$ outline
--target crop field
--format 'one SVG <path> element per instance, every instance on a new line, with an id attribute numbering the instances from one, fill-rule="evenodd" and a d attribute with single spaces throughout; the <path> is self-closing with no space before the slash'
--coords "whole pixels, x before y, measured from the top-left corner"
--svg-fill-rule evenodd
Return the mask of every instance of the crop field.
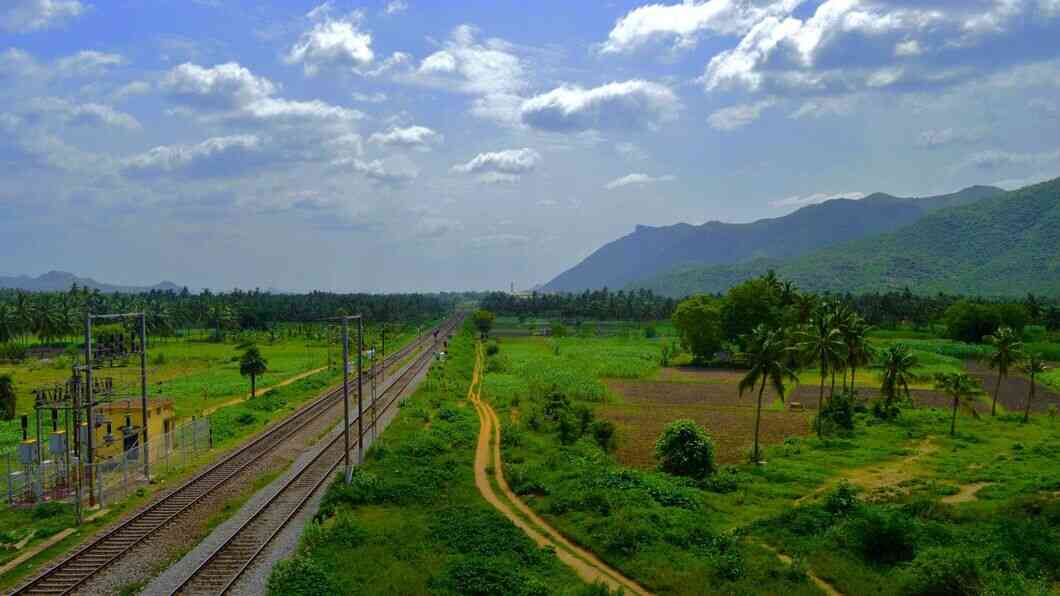
<path id="1" fill-rule="evenodd" d="M 738 396 L 739 372 L 658 365 L 662 340 L 640 338 L 500 338 L 488 361 L 483 393 L 505 425 L 502 447 L 506 480 L 533 510 L 570 537 L 658 594 L 820 593 L 809 573 L 844 594 L 954 593 L 923 588 L 938 569 L 974 565 L 976 593 L 1049 594 L 1060 577 L 1060 468 L 1053 459 L 1060 448 L 1060 420 L 1038 406 L 1025 426 L 1016 412 L 989 417 L 989 396 L 983 391 L 973 399 L 978 418 L 964 407 L 958 413 L 956 436 L 949 436 L 951 398 L 922 384 L 896 421 L 881 423 L 864 411 L 856 414 L 854 429 L 818 439 L 811 426 L 818 390 L 815 371 L 805 371 L 786 399 L 804 403 L 806 411 L 791 411 L 767 391 L 762 422 L 765 466 L 746 463 L 754 424 L 753 395 Z M 712 435 L 719 472 L 698 482 L 657 472 L 653 446 L 667 422 L 679 418 L 694 419 Z M 939 358 L 926 358 L 921 370 L 964 370 L 966 356 L 922 350 Z M 603 449 L 593 430 L 601 419 L 616 423 L 617 446 Z M 878 376 L 870 368 L 856 383 L 863 400 L 878 396 Z M 1014 545 L 1013 523 L 1029 532 L 1033 545 Z M 555 411 L 557 393 L 566 397 L 573 426 Z M 1006 412 L 1022 402 L 1023 385 L 1015 388 Z M 794 558 L 794 567 L 778 562 L 774 550 Z M 1026 516 L 1041 520 L 1031 531 Z M 990 557 L 1004 551 L 1007 563 Z"/>

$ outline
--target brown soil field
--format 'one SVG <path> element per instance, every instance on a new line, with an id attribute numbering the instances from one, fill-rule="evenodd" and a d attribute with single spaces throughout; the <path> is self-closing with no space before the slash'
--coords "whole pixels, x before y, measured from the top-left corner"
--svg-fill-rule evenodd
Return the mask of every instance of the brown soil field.
<path id="1" fill-rule="evenodd" d="M 1002 381 L 998 401 L 1007 411 L 1022 412 L 1026 406 L 1026 400 L 1029 394 L 1030 386 L 1030 381 L 1020 373 L 1012 370 L 1009 375 Z M 980 382 L 984 390 L 988 395 L 987 399 L 992 401 L 997 379 L 997 373 L 981 362 L 973 360 L 967 360 L 965 366 L 971 376 Z M 1060 410 L 1060 394 L 1049 387 L 1038 382 L 1035 400 L 1031 405 L 1031 412 L 1046 412 L 1051 404 Z"/>
<path id="2" fill-rule="evenodd" d="M 653 454 L 655 441 L 671 421 L 685 418 L 694 420 L 712 435 L 717 450 L 716 461 L 721 464 L 745 462 L 753 442 L 754 414 L 754 399 L 751 395 L 737 396 L 736 384 L 716 385 L 615 380 L 607 382 L 609 390 L 623 397 L 623 404 L 604 406 L 598 411 L 599 415 L 614 422 L 619 427 L 619 445 L 616 455 L 623 464 L 644 469 L 656 466 Z M 763 408 L 760 441 L 762 445 L 780 444 L 788 437 L 811 434 L 811 416 L 803 412 L 768 410 Z"/>

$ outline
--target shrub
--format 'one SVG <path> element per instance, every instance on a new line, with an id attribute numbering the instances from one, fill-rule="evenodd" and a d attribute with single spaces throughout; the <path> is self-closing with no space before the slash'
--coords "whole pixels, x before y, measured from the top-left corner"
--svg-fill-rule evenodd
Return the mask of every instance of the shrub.
<path id="1" fill-rule="evenodd" d="M 856 391 L 844 391 L 831 397 L 820 411 L 817 418 L 817 424 L 823 425 L 823 431 L 828 432 L 835 428 L 847 431 L 854 429 L 854 414 L 856 395 Z"/>
<path id="2" fill-rule="evenodd" d="M 824 501 L 824 509 L 830 513 L 837 515 L 844 515 L 858 509 L 860 502 L 855 489 L 844 478 L 833 491 L 829 492 Z"/>
<path id="3" fill-rule="evenodd" d="M 982 580 L 978 564 L 974 557 L 964 550 L 937 548 L 925 551 L 913 561 L 906 573 L 902 586 L 902 593 L 911 596 L 974 596 L 980 593 L 982 586 Z"/>
<path id="4" fill-rule="evenodd" d="M 295 596 L 314 596 L 319 594 L 338 593 L 333 585 L 330 577 L 318 563 L 306 556 L 300 555 L 291 559 L 282 561 L 275 565 L 268 579 L 267 586 L 268 593 L 272 595 Z"/>
<path id="5" fill-rule="evenodd" d="M 558 424 L 559 437 L 561 442 L 566 445 L 574 444 L 581 435 L 580 426 L 576 417 L 568 412 L 564 412 L 559 415 Z"/>
<path id="6" fill-rule="evenodd" d="M 63 503 L 52 501 L 48 502 L 44 502 L 36 506 L 33 511 L 32 516 L 34 520 L 43 520 L 53 518 L 67 513 L 71 508 Z"/>
<path id="7" fill-rule="evenodd" d="M 613 452 L 617 446 L 616 429 L 615 424 L 608 420 L 596 420 L 590 424 L 589 431 L 597 445 L 606 452 Z"/>
<path id="8" fill-rule="evenodd" d="M 473 555 L 460 558 L 451 564 L 436 578 L 432 580 L 432 587 L 453 593 L 471 596 L 491 596 L 497 594 L 526 595 L 542 593 L 535 590 L 527 590 L 533 586 L 527 585 L 523 578 L 515 571 L 509 561 L 502 558 Z"/>
<path id="9" fill-rule="evenodd" d="M 253 424 L 256 422 L 256 417 L 252 413 L 248 412 L 243 412 L 234 420 L 239 424 L 245 426 Z"/>
<path id="10" fill-rule="evenodd" d="M 500 353 L 500 348 L 499 344 L 495 341 L 491 341 L 487 343 L 485 350 L 487 356 L 494 356 Z"/>
<path id="11" fill-rule="evenodd" d="M 662 471 L 675 475 L 696 478 L 702 478 L 715 472 L 713 440 L 709 434 L 692 420 L 685 419 L 676 421 L 667 426 L 655 444 L 655 455 L 659 462 L 659 466 Z"/>
<path id="12" fill-rule="evenodd" d="M 345 513 L 338 515 L 327 534 L 329 541 L 340 545 L 347 548 L 353 548 L 363 544 L 369 533 L 359 525 L 352 514 Z"/>
<path id="13" fill-rule="evenodd" d="M 27 351 L 26 347 L 15 343 L 7 343 L 3 344 L 0 344 L 0 360 L 4 361 L 19 362 L 26 359 L 27 355 Z"/>
<path id="14" fill-rule="evenodd" d="M 553 420 L 558 420 L 561 414 L 566 413 L 570 406 L 570 402 L 566 395 L 558 390 L 556 387 L 552 387 L 545 396 L 545 405 L 542 411 L 546 417 Z"/>
<path id="15" fill-rule="evenodd" d="M 884 564 L 892 564 L 912 560 L 916 551 L 916 526 L 909 517 L 898 511 L 889 511 L 872 508 L 863 511 L 861 515 L 851 520 L 846 529 L 848 539 L 866 561 Z"/>

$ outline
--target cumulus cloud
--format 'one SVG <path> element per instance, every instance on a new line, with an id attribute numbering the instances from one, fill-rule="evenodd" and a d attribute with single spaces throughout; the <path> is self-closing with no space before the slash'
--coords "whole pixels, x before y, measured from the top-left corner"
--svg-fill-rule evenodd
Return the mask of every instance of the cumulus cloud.
<path id="1" fill-rule="evenodd" d="M 661 182 L 675 181 L 675 177 L 671 175 L 666 175 L 655 177 L 641 173 L 631 173 L 631 174 L 618 178 L 606 184 L 604 188 L 608 190 L 613 190 L 624 187 L 634 185 L 644 185 Z"/>
<path id="2" fill-rule="evenodd" d="M 631 80 L 623 82 L 615 82 L 589 89 L 574 85 L 564 86 L 526 100 L 520 106 L 521 121 L 528 126 L 542 130 L 558 132 L 574 132 L 598 129 L 626 129 L 657 126 L 661 122 L 673 119 L 682 108 L 680 100 L 667 86 L 643 80 Z"/>
<path id="3" fill-rule="evenodd" d="M 386 15 L 393 15 L 401 13 L 408 9 L 408 3 L 404 0 L 390 0 L 386 5 L 384 11 Z"/>
<path id="4" fill-rule="evenodd" d="M 390 163 L 379 159 L 368 161 L 357 158 L 344 158 L 332 162 L 333 166 L 342 169 L 349 169 L 362 175 L 382 185 L 395 186 L 409 182 L 419 177 L 419 172 L 406 164 Z"/>
<path id="5" fill-rule="evenodd" d="M 502 175 L 499 177 L 490 175 L 486 181 L 501 181 L 505 179 L 510 179 L 532 171 L 538 166 L 542 158 L 538 152 L 530 148 L 523 148 L 493 152 L 481 153 L 466 163 L 454 165 L 451 170 L 457 173 L 491 175 Z"/>
<path id="6" fill-rule="evenodd" d="M 759 102 L 732 106 L 720 109 L 712 113 L 708 118 L 708 122 L 712 128 L 722 131 L 729 131 L 741 128 L 757 120 L 763 111 L 775 104 L 774 100 L 764 100 Z"/>
<path id="7" fill-rule="evenodd" d="M 694 46 L 699 36 L 708 33 L 723 35 L 742 35 L 764 18 L 788 15 L 806 0 L 713 0 L 701 1 L 687 0 L 677 4 L 654 4 L 638 7 L 619 19 L 600 48 L 603 53 L 616 53 L 629 52 L 653 41 L 675 40 L 675 48 L 681 49 Z"/>
<path id="8" fill-rule="evenodd" d="M 111 68 L 124 64 L 125 60 L 121 55 L 89 50 L 84 50 L 73 55 L 61 58 L 56 61 L 55 67 L 61 75 L 73 77 L 95 77 L 101 75 Z"/>
<path id="9" fill-rule="evenodd" d="M 430 128 L 419 126 L 411 126 L 404 128 L 395 127 L 384 133 L 380 132 L 371 135 L 368 141 L 383 145 L 422 150 L 429 150 L 432 146 L 442 142 L 443 136 Z"/>
<path id="10" fill-rule="evenodd" d="M 5 0 L 5 6 L 0 7 L 0 28 L 13 33 L 25 33 L 49 29 L 60 25 L 83 14 L 87 9 L 86 5 L 78 0 Z"/>
<path id="11" fill-rule="evenodd" d="M 414 71 L 407 77 L 409 81 L 475 95 L 516 94 L 527 86 L 523 62 L 513 53 L 512 46 L 505 41 L 493 38 L 482 41 L 477 41 L 478 29 L 466 23 L 455 28 L 443 48 L 425 57 Z"/>
<path id="12" fill-rule="evenodd" d="M 278 87 L 266 78 L 256 76 L 248 69 L 234 62 L 229 62 L 209 68 L 190 63 L 182 64 L 167 72 L 160 85 L 161 89 L 173 99 L 181 103 L 209 108 L 232 109 L 239 108 L 273 95 Z"/>
<path id="13" fill-rule="evenodd" d="M 375 54 L 372 48 L 372 34 L 360 30 L 362 15 L 356 12 L 346 18 L 333 19 L 325 15 L 291 47 L 285 59 L 290 64 L 302 64 L 306 76 L 314 76 L 324 66 L 338 66 L 357 71 L 370 65 L 375 60 Z M 321 13 L 317 13 L 319 7 L 309 14 L 316 19 Z"/>
<path id="14" fill-rule="evenodd" d="M 116 101 L 120 101 L 135 96 L 148 94 L 151 90 L 151 85 L 144 81 L 133 81 L 118 88 L 111 93 L 111 98 Z"/>
<path id="15" fill-rule="evenodd" d="M 126 113 L 118 111 L 109 106 L 96 103 L 77 104 L 61 98 L 39 98 L 34 101 L 32 111 L 41 114 L 49 114 L 58 116 L 63 123 L 71 125 L 106 126 L 135 130 L 141 129 L 141 125 L 136 118 Z"/>
<path id="16" fill-rule="evenodd" d="M 125 174 L 134 177 L 151 177 L 169 175 L 181 175 L 204 178 L 231 175 L 257 164 L 264 153 L 264 145 L 259 137 L 252 135 L 236 135 L 232 136 L 210 138 L 196 145 L 172 145 L 156 147 L 142 154 L 131 157 L 123 161 L 122 168 Z"/>
<path id="17" fill-rule="evenodd" d="M 866 197 L 865 193 L 857 191 L 834 193 L 828 193 L 820 192 L 807 195 L 794 195 L 768 202 L 771 207 L 779 208 L 800 207 L 824 202 L 837 199 L 847 199 L 856 200 Z"/>

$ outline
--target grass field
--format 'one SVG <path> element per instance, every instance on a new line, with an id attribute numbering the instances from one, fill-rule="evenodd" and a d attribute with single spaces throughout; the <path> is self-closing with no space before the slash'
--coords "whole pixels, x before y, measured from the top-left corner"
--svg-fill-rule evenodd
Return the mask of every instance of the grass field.
<path id="1" fill-rule="evenodd" d="M 1060 468 L 1053 459 L 1060 446 L 1060 420 L 1041 413 L 1024 426 L 1015 415 L 975 419 L 962 412 L 956 438 L 948 435 L 949 411 L 929 408 L 905 410 L 895 423 L 879 423 L 868 414 L 857 414 L 855 431 L 820 439 L 808 433 L 809 415 L 777 411 L 775 402 L 766 416 L 792 414 L 798 427 L 772 436 L 767 428 L 766 466 L 741 463 L 752 434 L 752 410 L 735 396 L 735 374 L 701 384 L 724 403 L 698 403 L 686 387 L 700 381 L 656 382 L 667 374 L 643 355 L 659 352 L 651 340 L 504 338 L 490 362 L 483 393 L 507 425 L 504 444 L 505 472 L 513 489 L 553 525 L 653 591 L 665 594 L 738 593 L 813 593 L 818 590 L 802 573 L 807 569 L 845 593 L 1042 593 L 1060 578 Z M 723 460 L 733 462 L 702 483 L 676 478 L 652 470 L 653 431 L 643 429 L 645 420 L 654 420 L 658 429 L 671 418 L 700 416 L 707 422 Z M 617 456 L 609 454 L 594 441 L 592 419 L 602 417 L 619 420 L 633 409 L 641 410 L 627 425 L 619 425 Z M 573 422 L 549 416 L 554 388 L 568 397 Z M 1016 545 L 1008 528 L 1034 525 L 1033 545 Z M 899 543 L 912 543 L 895 558 L 880 554 L 894 535 Z M 763 544 L 794 556 L 795 568 L 780 564 Z M 835 506 L 847 493 L 836 489 L 844 477 L 855 487 L 846 507 Z M 960 358 L 931 351 L 946 359 L 928 362 L 929 366 L 958 367 Z"/>

